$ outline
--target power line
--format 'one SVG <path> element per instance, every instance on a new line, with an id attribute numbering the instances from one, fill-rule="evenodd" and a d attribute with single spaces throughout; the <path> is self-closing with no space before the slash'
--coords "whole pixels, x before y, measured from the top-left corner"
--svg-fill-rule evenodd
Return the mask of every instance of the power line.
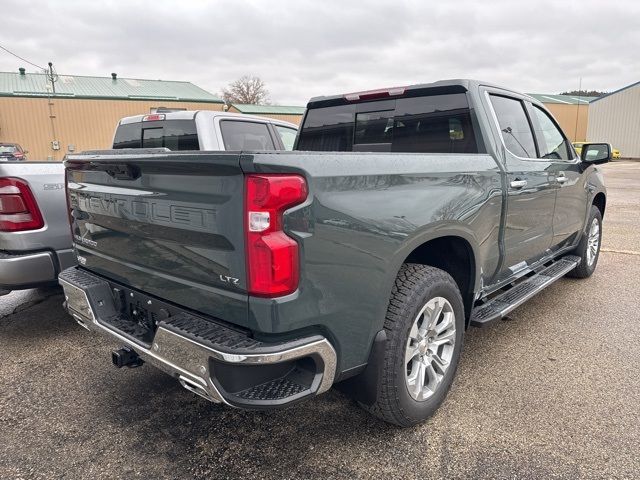
<path id="1" fill-rule="evenodd" d="M 4 50 L 5 51 L 11 55 L 25 62 L 42 70 L 46 69 L 34 63 L 29 61 L 22 57 L 18 55 L 1 45 L 0 44 L 0 49 Z"/>

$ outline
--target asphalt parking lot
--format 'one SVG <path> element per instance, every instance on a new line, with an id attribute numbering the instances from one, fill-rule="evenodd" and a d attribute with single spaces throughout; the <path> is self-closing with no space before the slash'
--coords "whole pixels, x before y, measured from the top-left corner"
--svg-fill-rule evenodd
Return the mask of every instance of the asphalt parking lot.
<path id="1" fill-rule="evenodd" d="M 620 162 L 605 165 L 609 197 L 605 219 L 603 249 L 596 274 L 588 280 L 561 280 L 510 315 L 509 319 L 487 328 L 469 330 L 457 378 L 443 407 L 423 426 L 402 430 L 379 423 L 336 390 L 286 410 L 271 412 L 245 412 L 214 405 L 182 389 L 174 380 L 151 367 L 117 370 L 110 365 L 110 350 L 115 346 L 81 329 L 62 311 L 59 291 L 25 291 L 0 298 L 0 478 L 443 478 L 638 478 L 640 469 L 640 162 Z"/>

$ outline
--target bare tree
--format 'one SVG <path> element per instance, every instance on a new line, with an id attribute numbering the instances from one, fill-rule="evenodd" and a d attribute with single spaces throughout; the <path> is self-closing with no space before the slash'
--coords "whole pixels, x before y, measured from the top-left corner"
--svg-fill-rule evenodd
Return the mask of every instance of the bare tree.
<path id="1" fill-rule="evenodd" d="M 227 104 L 239 103 L 242 104 L 268 104 L 269 94 L 264 82 L 258 77 L 246 75 L 233 82 L 226 88 L 222 90 L 222 96 Z"/>

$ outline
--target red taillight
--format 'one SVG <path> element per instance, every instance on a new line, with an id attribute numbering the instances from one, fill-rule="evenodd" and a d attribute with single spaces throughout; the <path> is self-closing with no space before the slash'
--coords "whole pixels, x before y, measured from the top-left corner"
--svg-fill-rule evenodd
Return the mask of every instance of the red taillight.
<path id="1" fill-rule="evenodd" d="M 43 227 L 44 223 L 35 199 L 27 183 L 21 179 L 13 178 L 0 178 L 0 231 L 16 231 L 35 230 Z"/>
<path id="2" fill-rule="evenodd" d="M 24 158 L 24 154 L 19 152 L 15 152 L 14 151 L 13 156 L 18 159 L 22 159 Z"/>
<path id="3" fill-rule="evenodd" d="M 374 90 L 345 94 L 344 97 L 347 101 L 371 100 L 375 99 L 386 98 L 394 96 L 403 95 L 405 91 L 406 87 L 394 87 L 396 88 Z"/>
<path id="4" fill-rule="evenodd" d="M 274 297 L 288 294 L 294 292 L 298 286 L 299 276 L 299 254 L 297 242 L 282 230 L 282 217 L 286 209 L 304 202 L 307 197 L 307 187 L 304 177 L 296 175 L 261 175 L 254 174 L 246 176 L 245 189 L 245 216 L 247 267 L 247 289 L 251 295 Z"/>

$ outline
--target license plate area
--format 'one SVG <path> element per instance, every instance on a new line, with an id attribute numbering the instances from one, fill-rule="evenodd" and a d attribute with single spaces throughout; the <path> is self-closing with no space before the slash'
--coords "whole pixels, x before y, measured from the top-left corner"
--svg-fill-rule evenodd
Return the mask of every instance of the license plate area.
<path id="1" fill-rule="evenodd" d="M 178 310 L 166 303 L 139 292 L 108 281 L 116 314 L 106 318 L 98 318 L 99 322 L 108 327 L 117 331 L 125 336 L 147 348 L 151 347 L 159 322 L 178 312 Z"/>

